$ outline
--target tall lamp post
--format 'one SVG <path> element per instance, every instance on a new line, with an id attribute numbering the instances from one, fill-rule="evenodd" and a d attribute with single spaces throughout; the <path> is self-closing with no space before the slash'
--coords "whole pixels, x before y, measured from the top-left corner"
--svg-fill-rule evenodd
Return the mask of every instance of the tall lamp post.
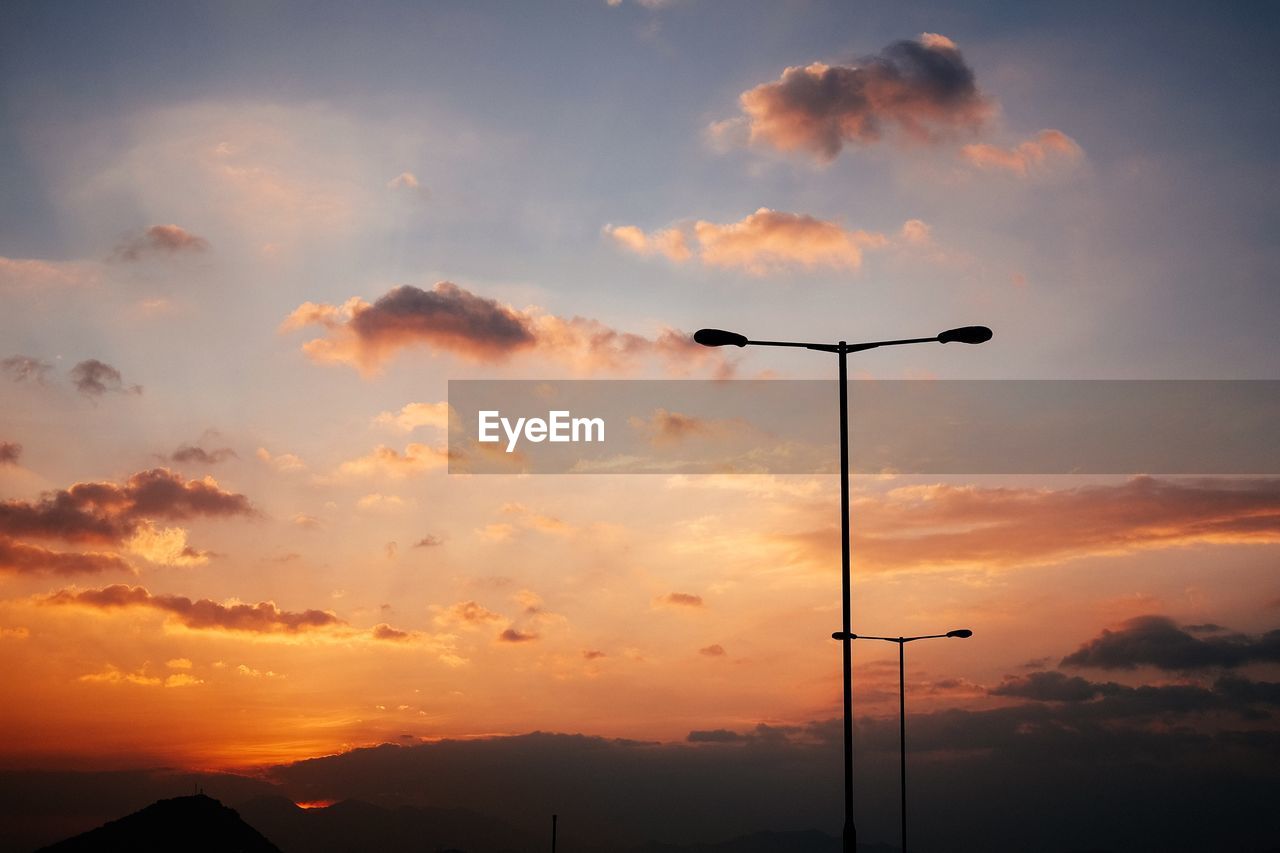
<path id="1" fill-rule="evenodd" d="M 850 569 L 847 354 L 881 347 L 931 342 L 979 344 L 991 339 L 993 331 L 983 326 L 968 326 L 945 331 L 934 337 L 879 341 L 850 344 L 844 341 L 833 344 L 751 340 L 740 334 L 718 329 L 701 329 L 693 335 L 695 342 L 708 347 L 733 346 L 767 346 L 801 348 L 837 354 L 839 366 L 840 444 L 842 573 L 842 630 L 832 636 L 843 641 L 844 777 L 844 806 L 843 853 L 856 853 L 856 832 L 853 816 L 853 728 L 851 674 L 851 640 Z"/>
<path id="2" fill-rule="evenodd" d="M 849 640 L 863 639 L 868 640 L 879 640 L 898 644 L 899 669 L 900 753 L 900 782 L 901 852 L 907 853 L 907 799 L 906 776 L 905 721 L 904 649 L 906 643 L 918 640 L 937 638 L 970 638 L 974 633 L 969 629 L 956 629 L 943 634 L 906 637 L 881 637 L 838 632 L 833 634 L 833 639 L 843 639 L 847 636 Z"/>

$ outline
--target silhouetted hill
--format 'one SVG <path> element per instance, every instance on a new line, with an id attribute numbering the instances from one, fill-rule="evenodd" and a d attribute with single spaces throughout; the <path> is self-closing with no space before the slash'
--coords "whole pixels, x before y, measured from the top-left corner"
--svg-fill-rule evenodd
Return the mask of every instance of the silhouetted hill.
<path id="1" fill-rule="evenodd" d="M 302 809 L 285 797 L 261 797 L 238 806 L 243 818 L 278 844 L 287 853 L 351 853 L 374 850 L 384 853 L 419 853 L 454 848 L 472 853 L 521 853 L 546 846 L 500 820 L 467 810 L 404 806 L 389 808 L 354 800 L 346 800 L 325 808 Z"/>
<path id="2" fill-rule="evenodd" d="M 204 794 L 159 801 L 139 811 L 82 834 L 43 848 L 38 853 L 153 853 L 181 850 L 193 853 L 280 853 L 279 849 L 240 817 L 236 812 Z"/>

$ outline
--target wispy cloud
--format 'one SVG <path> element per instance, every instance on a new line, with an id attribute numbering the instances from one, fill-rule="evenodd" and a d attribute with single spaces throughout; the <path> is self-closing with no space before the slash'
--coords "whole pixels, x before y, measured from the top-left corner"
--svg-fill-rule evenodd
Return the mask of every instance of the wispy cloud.
<path id="1" fill-rule="evenodd" d="M 1005 147 L 984 143 L 968 144 L 961 149 L 962 157 L 976 167 L 987 170 L 1004 171 L 1025 178 L 1046 172 L 1056 168 L 1064 168 L 1079 162 L 1083 155 L 1082 148 L 1071 138 L 1059 130 L 1047 129 L 1041 131 L 1035 136 L 1011 147 Z"/>
<path id="2" fill-rule="evenodd" d="M 1215 479 L 1176 480 L 1136 477 L 1120 485 L 1092 485 L 1069 489 L 995 488 L 944 485 L 910 486 L 891 489 L 882 497 L 859 500 L 856 546 L 862 565 L 871 569 L 953 566 L 995 568 L 1054 563 L 1088 555 L 1112 555 L 1195 544 L 1256 544 L 1280 542 L 1280 481 L 1272 479 L 1221 480 Z M 824 527 L 806 532 L 756 535 L 757 541 L 781 550 L 791 559 L 826 564 L 839 540 L 835 527 Z"/>
<path id="3" fill-rule="evenodd" d="M 762 275 L 787 267 L 812 268 L 857 269 L 862 265 L 864 250 L 886 248 L 892 239 L 881 233 L 847 229 L 838 223 L 807 215 L 761 208 L 741 220 L 724 224 L 700 220 L 647 234 L 635 226 L 606 226 L 605 233 L 623 248 L 644 255 L 661 254 L 676 262 L 696 259 L 705 266 L 741 269 L 753 275 Z"/>
<path id="4" fill-rule="evenodd" d="M 136 384 L 126 385 L 119 370 L 112 366 L 96 359 L 89 359 L 78 363 L 70 371 L 70 379 L 80 393 L 93 398 L 110 392 L 115 393 L 142 394 L 142 386 Z"/>

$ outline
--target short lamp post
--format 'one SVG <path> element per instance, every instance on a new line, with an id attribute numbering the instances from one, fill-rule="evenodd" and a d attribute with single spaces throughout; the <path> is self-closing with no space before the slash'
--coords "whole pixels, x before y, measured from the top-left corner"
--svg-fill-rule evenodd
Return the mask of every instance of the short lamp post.
<path id="1" fill-rule="evenodd" d="M 907 852 L 907 796 L 906 773 L 905 722 L 904 648 L 906 643 L 918 640 L 938 638 L 957 638 L 966 639 L 974 635 L 971 629 L 955 629 L 943 634 L 906 637 L 883 637 L 837 632 L 832 635 L 834 639 L 850 639 L 879 640 L 898 644 L 899 680 L 900 788 L 901 843 L 901 853 Z"/>

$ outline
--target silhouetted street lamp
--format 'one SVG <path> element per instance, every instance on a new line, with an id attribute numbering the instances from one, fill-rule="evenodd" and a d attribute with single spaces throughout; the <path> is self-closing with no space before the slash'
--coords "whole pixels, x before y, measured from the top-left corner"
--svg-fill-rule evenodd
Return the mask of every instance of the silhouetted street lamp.
<path id="1" fill-rule="evenodd" d="M 955 629 L 943 634 L 906 637 L 883 637 L 860 635 L 842 632 L 833 633 L 833 639 L 856 639 L 879 640 L 898 644 L 899 670 L 900 742 L 901 852 L 906 853 L 907 825 L 907 816 L 905 725 L 904 648 L 906 643 L 918 640 L 936 638 L 968 638 L 972 636 L 972 629 Z"/>
<path id="2" fill-rule="evenodd" d="M 718 329 L 701 329 L 693 335 L 695 342 L 708 347 L 733 346 L 771 346 L 801 348 L 838 354 L 839 360 L 840 445 L 842 562 L 842 631 L 832 636 L 843 641 L 844 767 L 844 810 L 843 853 L 856 853 L 856 831 L 853 820 L 852 753 L 853 730 L 851 676 L 851 638 L 849 515 L 848 409 L 847 354 L 886 346 L 937 342 L 979 344 L 991 339 L 993 331 L 983 326 L 968 326 L 945 331 L 934 337 L 870 342 L 850 344 L 843 341 L 833 344 L 750 340 L 740 334 Z"/>

